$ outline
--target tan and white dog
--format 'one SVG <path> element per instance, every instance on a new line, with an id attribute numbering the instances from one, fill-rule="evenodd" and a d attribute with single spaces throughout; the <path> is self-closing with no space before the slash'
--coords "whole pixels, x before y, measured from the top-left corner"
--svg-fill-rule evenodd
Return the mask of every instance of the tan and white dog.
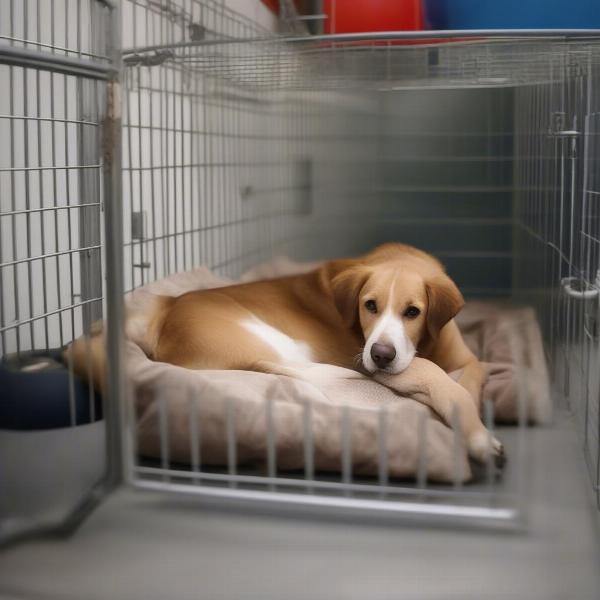
<path id="1" fill-rule="evenodd" d="M 488 433 L 479 416 L 481 391 L 485 376 L 483 367 L 467 347 L 453 318 L 464 305 L 463 297 L 438 260 L 427 253 L 406 245 L 391 243 L 379 247 L 362 257 L 334 260 L 309 273 L 187 293 L 177 297 L 160 297 L 150 318 L 145 319 L 143 346 L 150 358 L 193 369 L 234 369 L 276 373 L 279 366 L 289 364 L 326 363 L 357 370 L 373 377 L 383 384 L 425 402 L 450 426 L 457 414 L 469 453 L 475 460 L 486 461 L 491 452 L 499 466 L 504 462 L 503 446 Z M 103 370 L 103 343 L 97 337 L 92 346 L 95 384 L 100 386 Z M 74 344 L 72 357 L 77 371 L 85 376 L 87 351 Z M 447 373 L 462 370 L 457 384 Z M 430 393 L 435 381 L 438 393 Z"/>

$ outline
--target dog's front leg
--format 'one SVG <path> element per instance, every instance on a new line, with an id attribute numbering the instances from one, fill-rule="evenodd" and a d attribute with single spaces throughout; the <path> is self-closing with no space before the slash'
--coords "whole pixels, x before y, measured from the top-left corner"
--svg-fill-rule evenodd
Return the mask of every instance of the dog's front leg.
<path id="1" fill-rule="evenodd" d="M 483 366 L 478 360 L 474 358 L 463 366 L 462 370 L 457 380 L 458 383 L 469 392 L 474 401 L 478 411 L 481 411 L 481 398 L 483 386 L 486 380 L 487 376 L 486 372 Z"/>
<path id="2" fill-rule="evenodd" d="M 390 374 L 380 371 L 375 372 L 373 376 L 378 382 L 406 397 L 411 397 L 428 406 L 437 413 L 446 424 L 452 428 L 456 413 L 460 428 L 465 440 L 469 455 L 476 460 L 485 463 L 490 453 L 494 455 L 498 466 L 503 466 L 505 459 L 502 444 L 492 436 L 481 421 L 478 410 L 469 391 L 449 377 L 447 373 L 433 362 L 422 358 L 415 358 L 406 370 L 398 374 Z"/>

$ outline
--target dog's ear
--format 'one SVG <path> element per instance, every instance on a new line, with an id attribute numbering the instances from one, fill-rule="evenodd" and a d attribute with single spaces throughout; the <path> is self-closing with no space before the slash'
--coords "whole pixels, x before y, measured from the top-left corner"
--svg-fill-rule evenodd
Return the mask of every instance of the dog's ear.
<path id="1" fill-rule="evenodd" d="M 461 309 L 464 305 L 464 298 L 453 281 L 445 274 L 440 274 L 426 281 L 426 291 L 428 300 L 427 321 L 427 328 L 430 338 L 434 340 L 437 339 L 441 330 Z"/>
<path id="2" fill-rule="evenodd" d="M 344 322 L 349 327 L 353 327 L 356 321 L 358 313 L 358 298 L 360 291 L 371 274 L 371 269 L 363 265 L 358 265 L 346 269 L 338 273 L 331 281 L 331 287 L 334 303 Z"/>

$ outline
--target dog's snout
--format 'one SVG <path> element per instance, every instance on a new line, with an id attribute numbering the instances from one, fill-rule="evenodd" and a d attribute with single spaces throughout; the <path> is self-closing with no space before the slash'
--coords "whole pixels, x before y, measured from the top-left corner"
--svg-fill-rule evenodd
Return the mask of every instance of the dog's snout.
<path id="1" fill-rule="evenodd" d="M 370 355 L 377 367 L 381 368 L 385 368 L 395 358 L 396 354 L 395 348 L 391 345 L 378 343 L 374 343 L 371 348 Z"/>

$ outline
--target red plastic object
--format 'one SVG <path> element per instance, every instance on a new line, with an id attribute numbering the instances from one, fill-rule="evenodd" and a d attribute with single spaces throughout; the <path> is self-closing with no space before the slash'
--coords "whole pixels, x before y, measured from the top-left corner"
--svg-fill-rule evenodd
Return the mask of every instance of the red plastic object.
<path id="1" fill-rule="evenodd" d="M 327 16 L 324 25 L 324 33 L 357 33 L 373 31 L 408 31 L 421 30 L 425 29 L 424 15 L 421 0 L 323 0 L 323 11 Z"/>

